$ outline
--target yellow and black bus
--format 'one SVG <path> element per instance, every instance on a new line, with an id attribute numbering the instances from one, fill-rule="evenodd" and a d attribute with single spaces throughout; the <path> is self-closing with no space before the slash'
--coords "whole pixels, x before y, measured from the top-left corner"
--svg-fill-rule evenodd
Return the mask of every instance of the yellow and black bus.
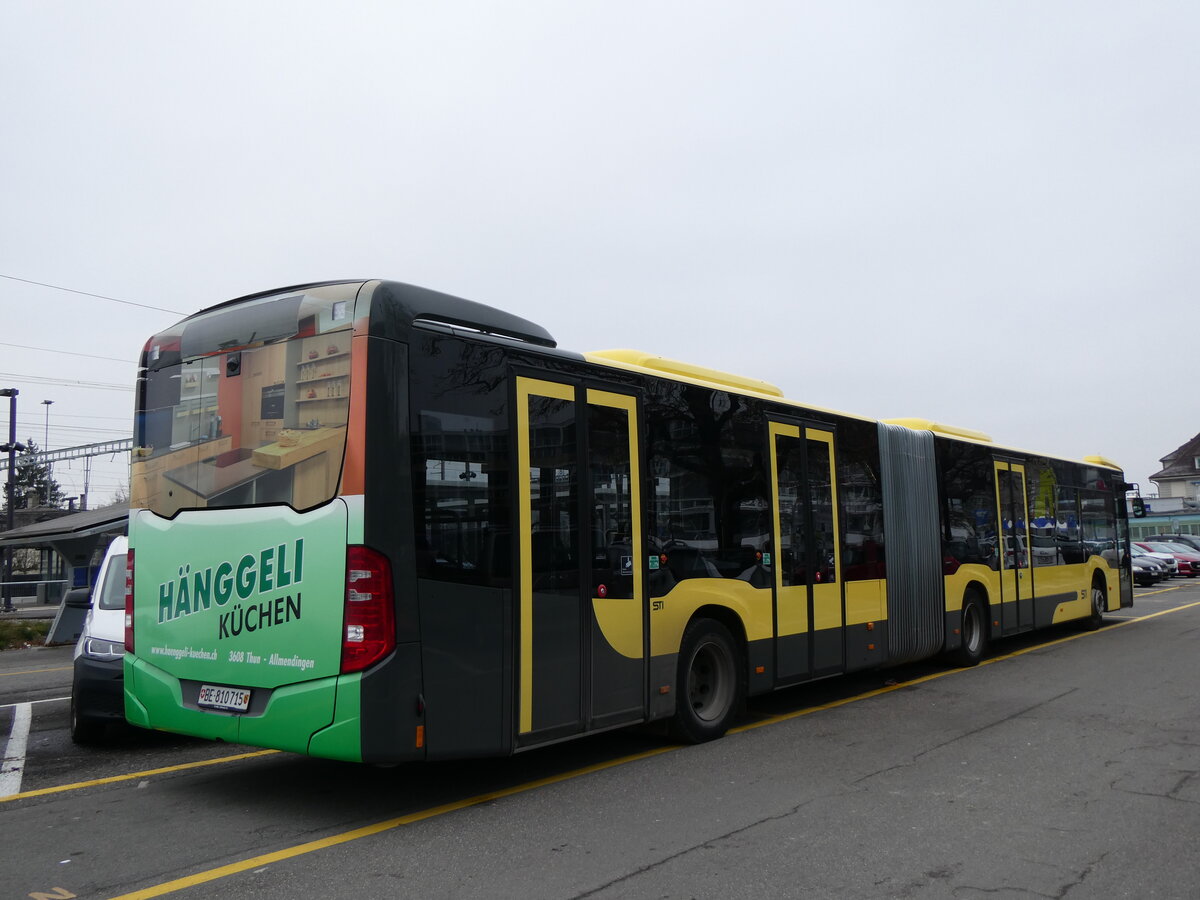
<path id="1" fill-rule="evenodd" d="M 1104 613 L 1133 603 L 1123 474 L 1101 456 L 1072 461 L 1001 447 L 980 433 L 918 420 L 880 422 L 792 401 L 768 383 L 628 350 L 579 354 L 559 349 L 545 328 L 503 311 L 418 287 L 376 280 L 304 285 L 233 300 L 193 315 L 147 341 L 139 372 L 132 478 L 124 682 L 127 718 L 137 725 L 333 758 L 377 762 L 504 754 L 629 724 L 668 719 L 679 738 L 700 742 L 724 734 L 746 697 L 825 676 L 943 655 L 962 665 L 977 663 L 993 639 L 1071 620 L 1097 627 Z"/>

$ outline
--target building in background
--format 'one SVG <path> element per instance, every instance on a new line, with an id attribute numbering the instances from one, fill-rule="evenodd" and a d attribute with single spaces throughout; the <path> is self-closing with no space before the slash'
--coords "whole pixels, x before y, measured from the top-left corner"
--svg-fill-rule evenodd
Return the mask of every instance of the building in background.
<path id="1" fill-rule="evenodd" d="M 1158 490 L 1144 499 L 1146 516 L 1130 519 L 1131 537 L 1136 540 L 1151 534 L 1167 533 L 1174 534 L 1200 534 L 1200 433 L 1159 460 L 1164 468 L 1149 477 Z"/>
<path id="2" fill-rule="evenodd" d="M 1156 486 L 1159 499 L 1177 498 L 1195 501 L 1200 500 L 1200 434 L 1197 435 L 1177 449 L 1160 460 L 1164 467 L 1159 472 L 1149 477 Z"/>

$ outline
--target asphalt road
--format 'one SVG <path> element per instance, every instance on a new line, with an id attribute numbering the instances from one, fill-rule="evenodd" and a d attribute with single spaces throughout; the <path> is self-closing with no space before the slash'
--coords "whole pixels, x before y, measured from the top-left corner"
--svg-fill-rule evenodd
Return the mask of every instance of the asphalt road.
<path id="1" fill-rule="evenodd" d="M 76 748 L 67 735 L 69 648 L 0 652 L 0 746 L 8 739 L 22 705 L 29 701 L 29 734 L 18 794 L 0 800 L 0 897 L 143 896 L 292 898 L 296 896 L 545 897 L 1196 897 L 1200 850 L 1200 586 L 1193 583 L 1139 592 L 1134 609 L 1111 615 L 1099 632 L 1058 629 L 995 644 L 985 665 L 965 671 L 927 664 L 830 680 L 756 700 L 737 732 L 709 745 L 679 748 L 650 729 L 624 731 L 501 760 L 374 769 L 128 730 L 95 749 Z"/>

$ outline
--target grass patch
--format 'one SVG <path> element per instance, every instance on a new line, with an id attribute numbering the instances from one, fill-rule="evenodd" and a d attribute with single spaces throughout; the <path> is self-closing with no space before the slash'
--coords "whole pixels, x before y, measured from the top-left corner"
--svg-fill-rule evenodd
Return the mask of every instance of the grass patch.
<path id="1" fill-rule="evenodd" d="M 0 650 L 18 648 L 26 645 L 43 644 L 51 623 L 46 620 L 0 620 Z"/>

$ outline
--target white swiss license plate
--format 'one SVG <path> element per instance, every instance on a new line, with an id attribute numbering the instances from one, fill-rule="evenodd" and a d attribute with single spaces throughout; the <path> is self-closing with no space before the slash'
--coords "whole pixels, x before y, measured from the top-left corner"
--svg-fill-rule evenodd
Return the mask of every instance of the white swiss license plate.
<path id="1" fill-rule="evenodd" d="M 251 693 L 248 689 L 203 685 L 200 689 L 197 701 L 198 705 L 203 707 L 244 712 L 248 710 Z"/>

